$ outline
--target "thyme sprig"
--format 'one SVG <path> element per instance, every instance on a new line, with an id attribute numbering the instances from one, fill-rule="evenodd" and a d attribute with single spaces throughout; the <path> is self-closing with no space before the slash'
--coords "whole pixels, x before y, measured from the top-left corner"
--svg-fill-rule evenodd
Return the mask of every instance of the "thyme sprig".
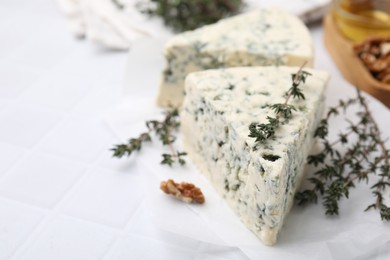
<path id="1" fill-rule="evenodd" d="M 136 6 L 138 10 L 152 17 L 161 17 L 165 25 L 177 32 L 192 30 L 205 25 L 214 23 L 223 18 L 237 13 L 242 8 L 243 4 L 243 0 L 144 0 L 138 2 Z"/>
<path id="2" fill-rule="evenodd" d="M 319 153 L 308 156 L 308 164 L 313 165 L 315 169 L 314 175 L 307 180 L 312 184 L 312 189 L 307 189 L 297 193 L 296 198 L 300 206 L 309 203 L 316 203 L 320 197 L 325 210 L 326 215 L 338 215 L 340 210 L 339 205 L 340 200 L 344 198 L 349 198 L 350 190 L 355 187 L 358 183 L 363 182 L 368 184 L 370 179 L 374 184 L 370 187 L 375 201 L 367 207 L 366 210 L 374 209 L 378 210 L 382 220 L 390 221 L 390 208 L 385 201 L 385 193 L 390 190 L 390 150 L 386 148 L 386 143 L 381 134 L 380 130 L 369 109 L 366 99 L 362 96 L 361 92 L 357 88 L 357 97 L 343 101 L 339 101 L 338 105 L 329 109 L 325 118 L 321 120 L 320 124 L 316 130 L 315 135 L 322 143 L 322 147 Z M 346 121 L 349 127 L 339 134 L 336 140 L 330 141 L 328 136 L 329 132 L 330 119 L 343 114 L 346 116 L 349 109 L 354 106 L 358 106 L 358 112 L 356 112 L 358 120 L 354 122 L 347 118 Z"/>
<path id="3" fill-rule="evenodd" d="M 165 112 L 165 117 L 162 121 L 154 120 L 147 121 L 146 124 L 148 131 L 140 134 L 137 138 L 131 138 L 127 143 L 115 145 L 111 150 L 113 151 L 113 156 L 120 158 L 124 156 L 130 156 L 133 152 L 141 150 L 143 144 L 152 141 L 152 133 L 157 136 L 160 141 L 164 146 L 168 146 L 170 153 L 166 153 L 162 154 L 163 160 L 162 158 L 161 164 L 165 164 L 171 166 L 176 163 L 183 165 L 186 163 L 184 157 L 188 154 L 185 152 L 178 151 L 174 148 L 173 144 L 177 138 L 172 134 L 177 131 L 180 125 L 178 109 L 173 109 Z"/>
<path id="4" fill-rule="evenodd" d="M 268 106 L 275 112 L 275 117 L 267 116 L 267 123 L 250 123 L 249 128 L 250 133 L 248 136 L 252 138 L 255 138 L 255 142 L 264 143 L 275 135 L 276 130 L 283 121 L 281 119 L 287 120 L 292 118 L 293 112 L 296 108 L 292 105 L 288 104 L 291 98 L 300 99 L 306 99 L 300 87 L 301 83 L 305 83 L 308 76 L 312 75 L 303 69 L 307 62 L 305 62 L 300 68 L 296 74 L 292 74 L 292 85 L 286 94 L 285 103 L 279 103 Z"/>

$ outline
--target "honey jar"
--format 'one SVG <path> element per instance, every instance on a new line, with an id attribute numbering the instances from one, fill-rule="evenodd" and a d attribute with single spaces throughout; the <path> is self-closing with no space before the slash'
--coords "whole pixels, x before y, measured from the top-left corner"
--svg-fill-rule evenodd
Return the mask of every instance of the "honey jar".
<path id="1" fill-rule="evenodd" d="M 379 36 L 390 37 L 390 0 L 334 0 L 332 4 L 332 12 L 336 25 L 345 37 L 354 42 L 360 42 L 371 36 Z"/>

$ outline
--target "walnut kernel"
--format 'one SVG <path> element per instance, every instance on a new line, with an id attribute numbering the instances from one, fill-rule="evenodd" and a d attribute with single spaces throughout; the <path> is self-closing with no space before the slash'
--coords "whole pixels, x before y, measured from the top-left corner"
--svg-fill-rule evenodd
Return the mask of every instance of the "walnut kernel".
<path id="1" fill-rule="evenodd" d="M 160 187 L 166 194 L 170 194 L 175 196 L 177 198 L 187 203 L 195 202 L 201 204 L 205 202 L 205 199 L 203 194 L 199 188 L 198 188 L 194 185 L 193 184 L 184 182 L 180 183 L 176 183 L 171 179 L 169 179 L 169 180 L 161 182 Z"/>
<path id="2" fill-rule="evenodd" d="M 370 67 L 371 71 L 376 72 L 380 72 L 384 70 L 388 67 L 388 64 L 386 60 L 382 59 L 377 59 Z"/>
<path id="3" fill-rule="evenodd" d="M 358 45 L 354 45 L 354 50 L 356 54 L 369 71 L 374 78 L 379 81 L 386 84 L 390 84 L 390 38 L 372 38 L 374 39 L 369 39 Z"/>

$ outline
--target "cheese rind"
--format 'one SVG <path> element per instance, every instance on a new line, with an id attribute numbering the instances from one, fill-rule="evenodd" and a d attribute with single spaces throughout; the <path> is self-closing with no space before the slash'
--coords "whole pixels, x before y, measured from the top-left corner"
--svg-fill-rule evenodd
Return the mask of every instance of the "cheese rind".
<path id="1" fill-rule="evenodd" d="M 182 102 L 184 93 L 184 80 L 187 74 L 207 69 L 246 66 L 256 66 L 277 65 L 298 66 L 307 60 L 309 68 L 313 61 L 313 49 L 310 34 L 306 26 L 296 17 L 278 8 L 262 9 L 249 13 L 222 20 L 215 24 L 206 26 L 196 30 L 183 33 L 172 38 L 165 46 L 164 55 L 168 64 L 163 73 L 157 103 L 161 106 L 180 106 Z"/>
<path id="2" fill-rule="evenodd" d="M 285 217 L 292 205 L 294 194 L 302 178 L 305 160 L 312 146 L 314 131 L 322 114 L 324 102 L 324 91 L 329 77 L 327 73 L 313 70 L 306 70 L 312 74 L 301 87 L 306 99 L 300 100 L 291 99 L 289 103 L 298 108 L 293 113 L 293 117 L 277 129 L 275 137 L 262 144 L 255 143 L 253 138 L 248 137 L 251 122 L 266 123 L 266 116 L 276 116 L 268 105 L 285 102 L 285 94 L 292 85 L 291 74 L 296 73 L 299 67 L 250 67 L 212 70 L 192 73 L 186 78 L 186 93 L 181 112 L 181 126 L 184 146 L 190 157 L 202 172 L 210 181 L 220 195 L 224 197 L 246 226 L 258 236 L 265 244 L 270 245 L 275 243 Z"/>

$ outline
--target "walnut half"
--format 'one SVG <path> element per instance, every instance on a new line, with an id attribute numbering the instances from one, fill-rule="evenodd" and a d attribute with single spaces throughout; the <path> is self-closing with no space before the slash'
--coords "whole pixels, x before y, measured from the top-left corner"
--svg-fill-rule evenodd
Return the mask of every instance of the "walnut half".
<path id="1" fill-rule="evenodd" d="M 202 204 L 206 201 L 205 200 L 204 196 L 200 189 L 198 188 L 194 185 L 193 184 L 184 182 L 180 183 L 176 183 L 171 179 L 169 179 L 169 180 L 161 182 L 160 188 L 167 194 L 169 194 L 173 195 L 177 198 L 187 203 L 195 202 L 198 203 Z"/>
<path id="2" fill-rule="evenodd" d="M 374 78 L 386 84 L 390 84 L 390 37 L 385 38 L 372 38 L 368 39 L 360 44 L 354 46 L 354 50 L 355 52 Z"/>

